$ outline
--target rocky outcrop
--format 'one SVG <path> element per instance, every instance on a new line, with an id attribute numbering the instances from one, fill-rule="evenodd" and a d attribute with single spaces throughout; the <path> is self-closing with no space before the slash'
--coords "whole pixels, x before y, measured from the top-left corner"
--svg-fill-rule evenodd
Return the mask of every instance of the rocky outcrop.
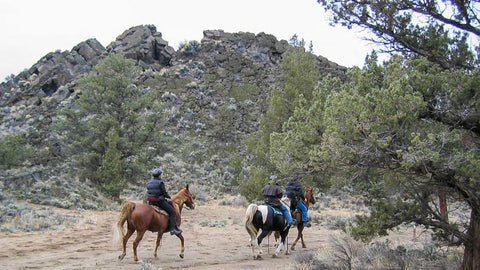
<path id="1" fill-rule="evenodd" d="M 162 34 L 156 31 L 156 27 L 152 25 L 144 25 L 133 27 L 125 31 L 124 33 L 117 37 L 116 41 L 107 46 L 108 53 L 119 53 L 124 54 L 127 58 L 132 59 L 138 62 L 142 62 L 148 65 L 157 63 L 163 66 L 169 65 L 172 58 L 175 52 L 172 47 L 168 46 L 168 42 L 162 39 Z"/>
<path id="2" fill-rule="evenodd" d="M 10 106 L 23 101 L 29 98 L 36 97 L 40 98 L 53 95 L 60 87 L 72 82 L 83 76 L 87 75 L 92 69 L 101 59 L 105 49 L 96 39 L 90 39 L 77 45 L 70 51 L 58 51 L 47 54 L 29 69 L 21 73 L 16 77 L 9 81 L 0 85 L 0 90 L 2 95 L 0 100 L 2 104 Z"/>

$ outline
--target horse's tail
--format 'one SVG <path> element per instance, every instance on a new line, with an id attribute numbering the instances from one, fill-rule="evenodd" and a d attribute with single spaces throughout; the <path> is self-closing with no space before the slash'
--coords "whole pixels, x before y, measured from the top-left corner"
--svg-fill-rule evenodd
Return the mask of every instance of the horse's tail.
<path id="1" fill-rule="evenodd" d="M 124 224 L 131 216 L 131 214 L 135 208 L 136 204 L 135 203 L 130 201 L 130 202 L 125 203 L 122 209 L 119 220 L 117 224 L 118 231 L 119 235 L 119 240 L 120 238 L 123 242 L 124 235 L 125 237 L 124 228 Z"/>
<path id="2" fill-rule="evenodd" d="M 258 206 L 255 204 L 250 204 L 247 209 L 246 211 L 245 218 L 245 227 L 252 239 L 256 237 L 258 233 L 258 229 L 254 226 L 253 221 L 254 216 L 258 209 Z"/>

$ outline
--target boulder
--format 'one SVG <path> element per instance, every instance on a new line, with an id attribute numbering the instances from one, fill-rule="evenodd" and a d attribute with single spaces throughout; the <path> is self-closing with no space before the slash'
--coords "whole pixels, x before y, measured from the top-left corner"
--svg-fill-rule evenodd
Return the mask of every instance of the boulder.
<path id="1" fill-rule="evenodd" d="M 142 25 L 133 27 L 127 30 L 122 34 L 113 42 L 107 46 L 108 53 L 121 53 L 127 58 L 132 59 L 138 62 L 141 61 L 148 65 L 157 63 L 163 66 L 167 66 L 170 65 L 171 59 L 175 52 L 172 47 L 168 46 L 168 42 L 162 39 L 162 34 L 156 31 L 156 27 L 152 25 Z"/>

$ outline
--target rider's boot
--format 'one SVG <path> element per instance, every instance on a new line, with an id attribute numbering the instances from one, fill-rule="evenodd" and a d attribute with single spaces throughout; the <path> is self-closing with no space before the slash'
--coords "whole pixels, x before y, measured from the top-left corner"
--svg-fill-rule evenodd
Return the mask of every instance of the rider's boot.
<path id="1" fill-rule="evenodd" d="M 178 235 L 182 233 L 183 231 L 177 228 L 176 223 L 176 219 L 174 217 L 170 217 L 169 220 L 169 230 L 171 235 Z"/>
<path id="2" fill-rule="evenodd" d="M 173 228 L 175 229 L 170 230 L 170 234 L 173 235 L 178 235 L 182 233 L 183 232 L 182 230 L 178 228 Z"/>

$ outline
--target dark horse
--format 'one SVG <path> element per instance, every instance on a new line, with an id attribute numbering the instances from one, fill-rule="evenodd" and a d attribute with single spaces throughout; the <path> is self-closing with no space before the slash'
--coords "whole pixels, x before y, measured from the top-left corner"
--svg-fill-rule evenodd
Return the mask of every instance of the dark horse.
<path id="1" fill-rule="evenodd" d="M 282 249 L 285 243 L 290 227 L 287 223 L 283 215 L 274 214 L 273 208 L 271 206 L 263 205 L 250 204 L 246 210 L 245 221 L 245 227 L 250 236 L 250 240 L 252 255 L 254 259 L 261 259 L 262 252 L 261 245 L 262 240 L 273 231 L 278 231 L 280 235 L 281 240 L 275 251 L 273 257 L 277 257 L 279 253 Z M 255 255 L 255 247 L 257 247 L 259 251 L 257 255 Z M 260 229 L 262 230 L 261 234 L 256 238 Z M 286 254 L 288 254 L 288 247 L 286 250 Z"/>
<path id="2" fill-rule="evenodd" d="M 117 224 L 118 230 L 121 234 L 123 248 L 123 252 L 119 257 L 120 260 L 124 258 L 126 254 L 126 245 L 128 240 L 135 231 L 137 231 L 137 235 L 133 243 L 134 261 L 138 261 L 137 248 L 144 235 L 147 230 L 154 232 L 158 232 L 154 253 L 154 257 L 157 258 L 157 252 L 162 236 L 168 229 L 168 215 L 163 209 L 161 214 L 150 205 L 141 203 L 140 205 L 130 201 L 124 204 Z M 192 197 L 187 185 L 171 198 L 177 214 L 176 219 L 177 226 L 180 226 L 181 222 L 181 213 L 184 205 L 193 210 L 195 207 Z M 179 255 L 182 259 L 184 256 L 184 239 L 182 234 L 177 235 L 181 242 L 181 252 Z M 124 223 L 127 222 L 127 234 L 124 233 Z"/>
<path id="3" fill-rule="evenodd" d="M 302 222 L 301 213 L 300 209 L 298 207 L 293 211 L 291 213 L 292 217 L 297 220 L 297 237 L 291 246 L 291 250 L 294 250 L 297 243 L 301 238 L 302 248 L 306 248 L 306 245 L 304 241 L 303 235 L 304 223 Z M 302 200 L 308 210 L 310 203 L 315 204 L 314 192 L 314 188 L 312 187 L 307 187 L 305 190 L 304 194 L 305 200 Z M 280 237 L 278 232 L 275 232 L 275 241 L 278 242 L 278 238 Z"/>
<path id="4" fill-rule="evenodd" d="M 297 230 L 298 232 L 296 240 L 292 243 L 291 248 L 291 250 L 294 250 L 295 246 L 301 238 L 302 248 L 306 248 L 305 241 L 304 243 L 303 235 L 304 223 L 302 222 L 301 215 L 301 211 L 297 208 L 292 213 L 292 217 L 298 221 L 297 226 Z M 308 187 L 305 189 L 304 196 L 305 198 L 304 203 L 307 209 L 309 208 L 309 204 L 315 204 L 315 200 L 314 195 L 313 196 L 314 191 L 313 187 Z"/>

